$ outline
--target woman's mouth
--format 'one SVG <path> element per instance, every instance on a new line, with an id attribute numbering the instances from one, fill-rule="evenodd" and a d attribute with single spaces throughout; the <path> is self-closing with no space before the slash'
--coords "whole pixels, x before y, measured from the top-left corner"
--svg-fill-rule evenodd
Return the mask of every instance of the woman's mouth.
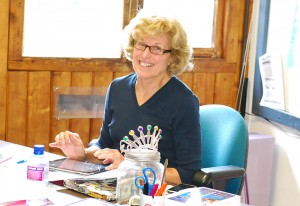
<path id="1" fill-rule="evenodd" d="M 143 62 L 140 62 L 140 65 L 144 67 L 150 67 L 154 65 L 154 64 L 147 63 Z"/>

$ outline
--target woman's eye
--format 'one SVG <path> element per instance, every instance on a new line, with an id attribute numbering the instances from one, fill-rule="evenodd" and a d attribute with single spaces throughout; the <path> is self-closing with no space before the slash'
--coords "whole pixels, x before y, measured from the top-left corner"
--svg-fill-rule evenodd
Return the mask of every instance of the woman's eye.
<path id="1" fill-rule="evenodd" d="M 142 47 L 145 47 L 145 44 L 141 42 L 139 42 L 138 45 Z"/>
<path id="2" fill-rule="evenodd" d="M 155 46 L 154 47 L 153 46 L 154 50 L 158 51 L 163 50 L 159 47 Z"/>

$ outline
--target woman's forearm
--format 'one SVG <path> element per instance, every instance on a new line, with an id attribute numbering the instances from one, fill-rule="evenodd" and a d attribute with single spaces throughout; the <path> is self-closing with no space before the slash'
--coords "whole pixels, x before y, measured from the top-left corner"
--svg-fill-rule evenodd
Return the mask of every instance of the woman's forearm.
<path id="1" fill-rule="evenodd" d="M 97 164 L 101 164 L 103 160 L 101 160 L 95 157 L 94 154 L 98 149 L 99 151 L 99 148 L 95 146 L 91 146 L 91 147 L 85 149 L 85 156 L 83 161 L 85 161 Z"/>
<path id="2" fill-rule="evenodd" d="M 181 182 L 181 181 L 178 171 L 174 168 L 167 168 L 166 171 L 165 177 L 165 181 L 169 184 L 176 185 L 176 184 L 180 184 Z"/>

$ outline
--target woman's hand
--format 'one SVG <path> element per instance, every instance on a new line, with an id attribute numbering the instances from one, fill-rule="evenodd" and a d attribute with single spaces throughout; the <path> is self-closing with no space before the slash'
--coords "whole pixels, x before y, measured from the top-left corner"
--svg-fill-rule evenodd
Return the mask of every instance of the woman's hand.
<path id="1" fill-rule="evenodd" d="M 110 149 L 106 148 L 106 149 L 97 150 L 94 154 L 95 157 L 99 159 L 103 159 L 103 164 L 107 164 L 111 163 L 110 165 L 106 167 L 106 171 L 107 170 L 117 169 L 120 164 L 124 159 L 124 157 L 118 150 L 114 149 Z"/>
<path id="2" fill-rule="evenodd" d="M 77 133 L 74 133 L 69 131 L 65 131 L 58 134 L 55 138 L 55 142 L 49 144 L 50 147 L 53 147 L 60 148 L 66 156 L 72 159 L 80 160 L 81 161 L 85 160 L 86 156 L 86 154 L 84 146 L 82 141 Z"/>

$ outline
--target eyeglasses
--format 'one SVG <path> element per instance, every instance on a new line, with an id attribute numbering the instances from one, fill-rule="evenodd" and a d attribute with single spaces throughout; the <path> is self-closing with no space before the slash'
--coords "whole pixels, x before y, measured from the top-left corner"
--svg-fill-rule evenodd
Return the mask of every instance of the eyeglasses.
<path id="1" fill-rule="evenodd" d="M 162 55 L 166 53 L 170 53 L 173 51 L 171 50 L 165 50 L 161 48 L 158 46 L 149 46 L 145 44 L 142 42 L 138 42 L 140 41 L 136 42 L 135 41 L 134 48 L 135 48 L 139 50 L 145 51 L 144 50 L 148 47 L 150 52 L 153 54 Z"/>

